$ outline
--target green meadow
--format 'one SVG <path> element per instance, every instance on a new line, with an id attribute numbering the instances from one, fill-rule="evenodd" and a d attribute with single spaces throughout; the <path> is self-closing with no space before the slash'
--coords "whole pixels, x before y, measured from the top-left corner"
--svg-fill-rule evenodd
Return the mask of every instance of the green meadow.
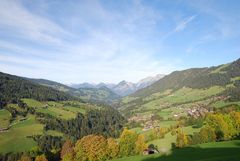
<path id="1" fill-rule="evenodd" d="M 11 128 L 5 132 L 0 133 L 0 151 L 1 153 L 14 152 L 20 152 L 29 150 L 33 147 L 37 145 L 35 141 L 32 140 L 34 139 L 28 138 L 26 137 L 39 134 L 42 134 L 43 129 L 43 125 L 40 124 L 35 121 L 35 117 L 32 115 L 28 115 L 26 119 L 11 126 Z"/>
<path id="2" fill-rule="evenodd" d="M 48 107 L 44 108 L 38 108 L 36 111 L 40 113 L 48 114 L 54 117 L 57 117 L 68 120 L 69 119 L 75 118 L 76 117 L 76 113 L 69 111 L 62 109 L 64 108 L 58 107 Z"/>
<path id="3" fill-rule="evenodd" d="M 5 128 L 7 128 L 9 126 L 10 122 L 11 116 L 10 112 L 4 109 L 0 110 L 0 129 Z"/>
<path id="4" fill-rule="evenodd" d="M 217 142 L 201 144 L 193 146 L 180 149 L 173 149 L 169 154 L 163 153 L 145 156 L 140 155 L 124 158 L 113 160 L 114 161 L 239 161 L 240 159 L 240 140 L 232 140 L 234 141 Z"/>

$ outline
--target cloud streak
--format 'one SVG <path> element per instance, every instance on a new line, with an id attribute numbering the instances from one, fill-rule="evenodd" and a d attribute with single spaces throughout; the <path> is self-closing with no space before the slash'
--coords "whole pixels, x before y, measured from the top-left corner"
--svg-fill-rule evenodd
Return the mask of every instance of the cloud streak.
<path id="1" fill-rule="evenodd" d="M 179 32 L 185 29 L 189 23 L 191 23 L 196 17 L 196 15 L 193 15 L 193 16 L 186 18 L 180 22 L 179 23 L 174 30 L 175 32 Z"/>

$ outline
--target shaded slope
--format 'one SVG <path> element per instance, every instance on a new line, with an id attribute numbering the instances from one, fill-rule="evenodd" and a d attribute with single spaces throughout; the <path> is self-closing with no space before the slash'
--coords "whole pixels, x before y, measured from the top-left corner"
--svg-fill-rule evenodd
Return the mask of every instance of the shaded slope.
<path id="1" fill-rule="evenodd" d="M 1 103 L 6 102 L 13 102 L 18 100 L 21 98 L 33 98 L 40 101 L 45 101 L 54 100 L 52 101 L 63 100 L 76 99 L 76 98 L 70 95 L 45 86 L 40 85 L 32 82 L 21 77 L 3 73 L 1 71 L 0 76 L 0 99 Z"/>

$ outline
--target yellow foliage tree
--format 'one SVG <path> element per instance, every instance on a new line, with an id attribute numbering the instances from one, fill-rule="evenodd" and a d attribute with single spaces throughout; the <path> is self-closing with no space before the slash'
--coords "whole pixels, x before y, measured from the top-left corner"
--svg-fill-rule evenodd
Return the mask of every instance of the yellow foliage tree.
<path id="1" fill-rule="evenodd" d="M 122 133 L 120 137 L 119 146 L 120 144 L 120 155 L 123 156 L 127 156 L 134 155 L 136 150 L 135 151 L 136 146 L 135 144 L 137 140 L 137 136 L 138 136 L 135 131 L 129 130 L 125 128 Z"/>
<path id="2" fill-rule="evenodd" d="M 44 156 L 46 155 L 39 155 L 41 156 L 37 156 L 35 159 L 35 161 L 48 161 L 46 157 Z"/>
<path id="3" fill-rule="evenodd" d="M 154 138 L 157 139 L 164 138 L 165 134 L 167 130 L 166 128 L 154 128 L 153 132 L 154 134 Z"/>
<path id="4" fill-rule="evenodd" d="M 186 134 L 181 130 L 178 130 L 177 132 L 176 147 L 180 148 L 184 147 L 188 145 L 188 138 Z"/>
<path id="5" fill-rule="evenodd" d="M 136 149 L 135 149 L 137 154 L 142 154 L 143 150 L 147 148 L 147 144 L 146 144 L 144 135 L 140 134 L 141 135 L 138 135 L 136 143 Z"/>
<path id="6" fill-rule="evenodd" d="M 74 149 L 76 154 L 76 160 L 80 160 L 83 161 L 87 160 L 94 161 L 98 161 L 105 160 L 107 156 L 107 141 L 103 136 L 93 135 L 89 135 L 84 137 L 78 141 L 77 141 L 76 145 Z"/>
<path id="7" fill-rule="evenodd" d="M 233 120 L 234 120 L 233 124 L 236 132 L 236 135 L 240 135 L 240 112 L 234 112 L 236 111 L 232 112 L 231 111 L 230 115 L 232 119 Z"/>
<path id="8" fill-rule="evenodd" d="M 234 133 L 234 129 L 229 116 L 225 116 L 222 114 L 208 114 L 207 119 L 206 117 L 206 122 L 210 127 L 214 128 L 216 135 L 218 140 L 227 140 L 231 138 Z"/>
<path id="9" fill-rule="evenodd" d="M 108 159 L 114 159 L 118 157 L 119 153 L 119 146 L 115 140 L 116 139 L 110 138 L 108 138 L 107 141 L 108 147 L 107 151 L 108 157 Z"/>
<path id="10" fill-rule="evenodd" d="M 63 145 L 61 151 L 60 156 L 61 154 L 61 159 L 66 161 L 69 160 L 73 160 L 74 156 L 74 148 L 73 150 L 74 145 L 71 140 L 67 140 Z M 68 155 L 65 157 L 63 156 Z"/>
<path id="11" fill-rule="evenodd" d="M 17 161 L 32 161 L 32 160 L 29 156 L 25 155 L 22 155 L 20 159 Z"/>
<path id="12" fill-rule="evenodd" d="M 216 139 L 216 135 L 214 129 L 210 127 L 205 127 L 201 129 L 199 133 L 199 138 L 201 142 L 201 143 L 205 143 L 215 141 Z"/>

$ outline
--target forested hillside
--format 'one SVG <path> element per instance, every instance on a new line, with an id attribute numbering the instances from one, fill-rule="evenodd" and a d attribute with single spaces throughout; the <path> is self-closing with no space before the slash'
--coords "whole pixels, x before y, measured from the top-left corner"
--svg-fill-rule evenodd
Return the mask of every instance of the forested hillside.
<path id="1" fill-rule="evenodd" d="M 17 102 L 19 99 L 24 98 L 32 98 L 41 101 L 54 101 L 67 100 L 71 99 L 73 100 L 77 98 L 63 92 L 60 92 L 54 89 L 34 83 L 21 77 L 16 76 L 3 73 L 0 72 L 0 98 L 1 104 L 4 104 L 8 102 Z"/>
<path id="2" fill-rule="evenodd" d="M 240 76 L 240 58 L 232 63 L 228 64 L 221 65 L 216 67 L 204 68 L 197 68 L 189 69 L 181 71 L 176 71 L 166 76 L 158 81 L 152 85 L 148 87 L 138 91 L 131 95 L 136 97 L 143 96 L 147 96 L 157 92 L 161 92 L 168 89 L 176 90 L 182 88 L 182 87 L 197 88 L 208 88 L 212 86 L 224 86 L 232 83 L 232 79 L 238 79 L 236 78 Z"/>
<path id="3" fill-rule="evenodd" d="M 129 110 L 133 112 L 133 113 L 147 111 L 152 111 L 155 109 L 159 109 L 171 107 L 175 107 L 179 105 L 185 105 L 189 107 L 195 103 L 195 105 L 200 103 L 199 101 L 207 100 L 208 104 L 214 103 L 209 99 L 218 96 L 225 97 L 225 101 L 240 101 L 240 59 L 239 59 L 231 63 L 209 68 L 197 68 L 189 69 L 181 71 L 176 71 L 166 76 L 150 86 L 140 90 L 129 96 L 123 98 L 120 106 L 120 110 L 122 110 L 129 114 Z"/>

